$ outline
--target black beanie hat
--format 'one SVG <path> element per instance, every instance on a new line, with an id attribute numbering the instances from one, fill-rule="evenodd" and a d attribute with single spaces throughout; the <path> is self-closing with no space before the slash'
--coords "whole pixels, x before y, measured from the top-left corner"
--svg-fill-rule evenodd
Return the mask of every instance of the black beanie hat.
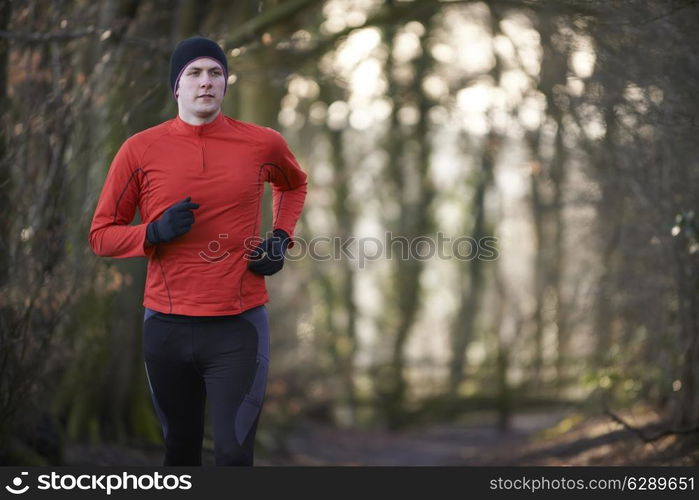
<path id="1" fill-rule="evenodd" d="M 178 43 L 173 52 L 170 59 L 170 83 L 171 89 L 174 95 L 181 74 L 188 64 L 197 59 L 203 57 L 209 57 L 219 62 L 224 70 L 224 76 L 227 81 L 228 75 L 228 69 L 226 56 L 220 46 L 212 40 L 200 36 L 196 36 L 184 40 Z"/>

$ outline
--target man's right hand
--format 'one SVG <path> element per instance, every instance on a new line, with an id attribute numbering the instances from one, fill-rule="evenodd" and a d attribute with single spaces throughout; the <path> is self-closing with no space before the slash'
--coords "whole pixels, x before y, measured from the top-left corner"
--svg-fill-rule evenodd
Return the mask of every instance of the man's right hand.
<path id="1" fill-rule="evenodd" d="M 173 205 L 165 211 L 159 219 L 148 224 L 146 236 L 148 242 L 154 245 L 171 241 L 177 237 L 188 232 L 194 222 L 194 215 L 192 210 L 199 208 L 199 204 L 190 202 L 191 197 L 188 197 L 183 200 Z"/>

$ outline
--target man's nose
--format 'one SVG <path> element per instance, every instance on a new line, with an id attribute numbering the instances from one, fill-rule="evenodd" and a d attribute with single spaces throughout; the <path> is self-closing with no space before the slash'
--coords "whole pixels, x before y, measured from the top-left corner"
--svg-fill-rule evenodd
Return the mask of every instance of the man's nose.
<path id="1" fill-rule="evenodd" d="M 210 76 L 205 74 L 200 82 L 200 85 L 203 87 L 208 87 L 212 86 L 212 80 Z"/>

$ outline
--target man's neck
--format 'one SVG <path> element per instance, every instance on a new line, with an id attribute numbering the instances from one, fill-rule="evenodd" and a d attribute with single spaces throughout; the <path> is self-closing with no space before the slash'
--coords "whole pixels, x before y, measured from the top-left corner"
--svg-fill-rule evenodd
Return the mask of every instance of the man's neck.
<path id="1" fill-rule="evenodd" d="M 184 114 L 178 111 L 178 115 L 181 120 L 190 125 L 198 126 L 199 125 L 203 125 L 211 122 L 215 120 L 221 112 L 220 108 L 217 112 L 211 115 L 204 117 L 194 115 Z"/>

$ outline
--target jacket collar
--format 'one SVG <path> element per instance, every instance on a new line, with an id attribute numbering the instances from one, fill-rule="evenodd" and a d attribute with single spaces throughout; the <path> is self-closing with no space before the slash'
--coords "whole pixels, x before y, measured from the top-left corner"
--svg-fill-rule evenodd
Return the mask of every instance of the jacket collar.
<path id="1" fill-rule="evenodd" d="M 221 110 L 214 120 L 208 123 L 201 125 L 192 125 L 182 120 L 179 115 L 173 120 L 172 125 L 173 128 L 178 134 L 200 136 L 205 135 L 210 135 L 224 126 L 224 116 Z"/>

